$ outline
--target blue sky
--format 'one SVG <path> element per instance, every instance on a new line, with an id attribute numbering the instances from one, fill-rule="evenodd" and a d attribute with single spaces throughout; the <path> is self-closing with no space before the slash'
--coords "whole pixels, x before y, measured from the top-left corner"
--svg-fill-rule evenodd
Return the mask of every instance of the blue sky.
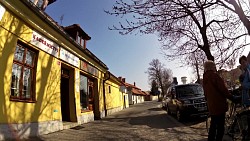
<path id="1" fill-rule="evenodd" d="M 115 1 L 113 0 L 57 0 L 56 2 L 48 6 L 45 12 L 49 15 L 56 21 L 61 25 L 60 18 L 63 14 L 64 16 L 61 26 L 66 26 L 74 24 L 79 24 L 82 28 L 91 38 L 91 40 L 87 42 L 87 48 L 93 53 L 101 60 L 107 65 L 111 73 L 118 77 L 121 76 L 126 78 L 126 82 L 132 84 L 135 82 L 138 87 L 145 91 L 150 90 L 150 86 L 148 82 L 148 75 L 144 72 L 146 72 L 150 62 L 154 59 L 159 59 L 165 66 L 173 71 L 173 75 L 177 77 L 180 83 L 180 77 L 187 76 L 189 81 L 191 77 L 194 77 L 191 70 L 186 67 L 182 68 L 178 67 L 183 64 L 178 64 L 178 61 L 170 62 L 164 59 L 163 55 L 161 53 L 160 46 L 161 46 L 157 39 L 157 35 L 121 35 L 116 31 L 111 31 L 107 28 L 117 24 L 124 19 L 117 17 L 108 15 L 103 11 L 111 9 Z"/>

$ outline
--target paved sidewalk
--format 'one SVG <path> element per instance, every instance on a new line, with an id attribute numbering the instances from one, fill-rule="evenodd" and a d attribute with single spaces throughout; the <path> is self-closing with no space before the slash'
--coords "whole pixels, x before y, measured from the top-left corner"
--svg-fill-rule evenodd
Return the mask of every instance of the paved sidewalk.
<path id="1" fill-rule="evenodd" d="M 167 115 L 166 111 L 162 110 L 161 106 L 159 102 L 154 101 L 152 102 L 147 102 L 135 105 L 102 119 L 103 120 L 98 120 L 77 126 L 73 128 L 45 135 L 38 137 L 27 139 L 33 141 L 72 141 L 70 140 L 79 141 L 207 141 L 207 133 L 205 127 L 204 122 L 199 122 L 201 123 L 187 125 L 183 123 L 178 122 L 174 117 Z M 226 135 L 223 141 L 231 141 Z"/>

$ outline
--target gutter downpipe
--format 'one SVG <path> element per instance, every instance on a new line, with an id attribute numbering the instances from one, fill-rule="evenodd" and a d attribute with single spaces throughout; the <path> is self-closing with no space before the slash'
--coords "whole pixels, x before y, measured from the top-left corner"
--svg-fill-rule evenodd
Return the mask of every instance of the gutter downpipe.
<path id="1" fill-rule="evenodd" d="M 110 79 L 110 73 L 111 72 L 107 71 L 104 76 L 103 85 L 103 100 L 104 104 L 105 118 L 107 116 L 107 112 L 106 101 L 105 86 L 105 82 Z"/>

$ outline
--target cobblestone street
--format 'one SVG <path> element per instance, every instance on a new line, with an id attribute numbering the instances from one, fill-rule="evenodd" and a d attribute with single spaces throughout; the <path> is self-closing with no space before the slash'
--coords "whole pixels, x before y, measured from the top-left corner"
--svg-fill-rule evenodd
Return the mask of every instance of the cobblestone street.
<path id="1" fill-rule="evenodd" d="M 70 140 L 85 141 L 89 140 L 94 141 L 111 141 L 122 140 L 145 141 L 154 141 L 158 140 L 165 141 L 207 141 L 207 135 L 205 127 L 204 120 L 196 121 L 188 121 L 184 123 L 179 123 L 174 117 L 167 115 L 166 111 L 162 110 L 159 102 L 154 101 L 152 102 L 147 102 L 131 106 L 131 107 L 119 112 L 109 116 L 101 120 L 97 120 L 93 122 L 88 123 L 66 130 L 61 131 L 46 135 L 41 136 L 38 138 L 32 138 L 27 140 L 35 140 L 58 141 L 56 140 L 66 141 Z M 230 141 L 225 135 L 224 141 Z"/>

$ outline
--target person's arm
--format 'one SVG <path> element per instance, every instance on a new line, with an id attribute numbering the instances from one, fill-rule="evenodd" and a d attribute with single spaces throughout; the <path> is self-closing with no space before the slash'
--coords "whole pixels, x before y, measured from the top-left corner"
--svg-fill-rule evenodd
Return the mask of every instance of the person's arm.
<path id="1" fill-rule="evenodd" d="M 243 89 L 250 89 L 250 74 L 249 65 L 247 69 L 248 70 L 246 70 L 244 78 L 242 84 Z"/>
<path id="2" fill-rule="evenodd" d="M 206 81 L 207 78 L 205 72 L 203 75 L 203 86 L 202 84 L 203 87 L 205 99 L 207 102 L 207 94 L 205 90 L 206 83 L 207 79 Z"/>

